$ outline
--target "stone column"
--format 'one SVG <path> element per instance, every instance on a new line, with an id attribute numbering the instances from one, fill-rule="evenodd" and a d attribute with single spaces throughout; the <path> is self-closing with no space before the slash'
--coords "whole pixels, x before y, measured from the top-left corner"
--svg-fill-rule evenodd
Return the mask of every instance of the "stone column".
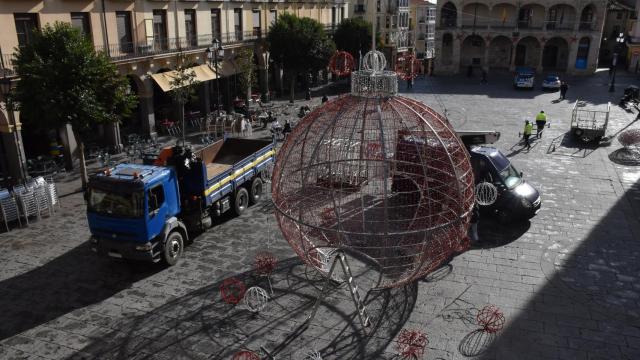
<path id="1" fill-rule="evenodd" d="M 516 43 L 512 43 L 511 50 L 511 56 L 509 68 L 510 71 L 515 71 L 515 61 L 517 45 L 517 41 Z"/>
<path id="2" fill-rule="evenodd" d="M 541 43 L 540 46 L 540 50 L 538 62 L 536 68 L 536 72 L 538 73 L 542 73 L 543 71 L 543 63 L 542 65 L 543 60 L 544 46 L 545 48 L 544 43 Z"/>
<path id="3" fill-rule="evenodd" d="M 76 159 L 79 159 L 79 150 L 77 142 L 75 138 L 71 124 L 67 124 L 58 129 L 59 134 L 59 138 L 61 139 L 64 150 L 65 165 L 67 170 L 72 170 L 74 167 Z"/>
<path id="4" fill-rule="evenodd" d="M 6 157 L 7 174 L 11 176 L 13 183 L 18 183 L 22 181 L 27 174 L 26 156 L 24 150 L 21 133 L 21 124 L 19 120 L 19 112 L 5 111 L 1 109 L 0 117 L 2 117 L 3 122 L 0 126 L 0 130 L 4 147 L 3 151 Z"/>
<path id="5" fill-rule="evenodd" d="M 487 41 L 485 46 L 484 57 L 482 67 L 483 70 L 488 73 L 489 69 L 489 57 L 490 45 L 490 41 Z"/>
<path id="6" fill-rule="evenodd" d="M 207 116 L 210 112 L 211 107 L 210 104 L 210 88 L 212 80 L 205 82 L 201 83 L 198 90 L 198 97 L 200 104 L 200 110 L 201 116 Z"/>
<path id="7" fill-rule="evenodd" d="M 157 139 L 157 132 L 155 124 L 154 105 L 153 96 L 149 96 L 143 97 L 139 95 L 139 112 L 141 127 L 143 134 L 153 139 Z"/>
<path id="8" fill-rule="evenodd" d="M 268 71 L 266 67 L 262 67 L 258 69 L 258 75 L 259 85 L 261 96 L 261 101 L 267 101 L 267 99 L 266 95 L 268 91 Z"/>
<path id="9" fill-rule="evenodd" d="M 574 42 L 568 41 L 569 45 L 568 53 L 567 68 L 567 73 L 574 75 L 576 71 L 575 66 L 578 47 L 578 43 L 579 39 L 576 39 Z"/>

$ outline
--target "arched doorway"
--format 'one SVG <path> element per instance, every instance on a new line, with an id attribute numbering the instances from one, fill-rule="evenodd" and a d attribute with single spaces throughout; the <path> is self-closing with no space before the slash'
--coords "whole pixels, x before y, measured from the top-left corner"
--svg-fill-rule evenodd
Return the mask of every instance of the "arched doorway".
<path id="1" fill-rule="evenodd" d="M 522 29 L 541 29 L 544 27 L 545 15 L 545 9 L 542 5 L 536 4 L 526 4 L 528 5 L 521 6 L 518 15 L 518 27 Z"/>
<path id="2" fill-rule="evenodd" d="M 542 65 L 544 70 L 564 71 L 567 69 L 568 59 L 568 44 L 566 40 L 560 37 L 555 37 L 548 40 L 544 45 L 543 52 Z"/>
<path id="3" fill-rule="evenodd" d="M 484 4 L 475 2 L 467 4 L 463 7 L 462 14 L 462 27 L 465 28 L 475 29 L 476 28 L 487 28 L 489 24 L 490 15 L 488 6 Z"/>
<path id="4" fill-rule="evenodd" d="M 595 16 L 596 12 L 595 7 L 591 4 L 590 4 L 583 8 L 580 18 L 579 30 L 595 30 L 595 22 L 596 18 Z"/>
<path id="5" fill-rule="evenodd" d="M 491 40 L 489 47 L 489 67 L 499 69 L 508 69 L 510 64 L 511 56 L 512 42 L 508 37 L 504 36 L 497 36 Z"/>
<path id="6" fill-rule="evenodd" d="M 477 35 L 470 35 L 465 38 L 462 44 L 461 54 L 460 65 L 465 67 L 472 66 L 483 66 L 485 47 L 485 42 L 483 38 Z"/>
<path id="7" fill-rule="evenodd" d="M 442 40 L 441 61 L 442 65 L 448 65 L 452 64 L 453 60 L 453 37 L 451 33 L 444 33 Z"/>
<path id="8" fill-rule="evenodd" d="M 440 11 L 440 26 L 443 28 L 455 28 L 457 25 L 457 9 L 455 5 L 450 2 L 446 2 L 442 7 Z"/>
<path id="9" fill-rule="evenodd" d="M 575 68 L 581 70 L 587 68 L 588 59 L 590 47 L 590 40 L 588 37 L 584 37 L 579 40 L 575 64 Z"/>
<path id="10" fill-rule="evenodd" d="M 534 37 L 525 37 L 519 41 L 516 47 L 514 63 L 517 66 L 537 67 L 539 62 L 540 52 L 540 44 L 538 40 Z"/>
<path id="11" fill-rule="evenodd" d="M 573 30 L 575 24 L 576 18 L 576 9 L 572 6 L 564 4 L 555 5 L 550 7 L 547 15 L 546 30 Z"/>

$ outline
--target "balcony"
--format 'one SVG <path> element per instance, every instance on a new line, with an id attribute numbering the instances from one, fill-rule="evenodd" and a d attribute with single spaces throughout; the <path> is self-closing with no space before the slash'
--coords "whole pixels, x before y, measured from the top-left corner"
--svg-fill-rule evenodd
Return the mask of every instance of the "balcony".
<path id="1" fill-rule="evenodd" d="M 544 26 L 542 25 L 544 24 L 536 23 L 531 23 L 530 21 L 522 20 L 520 21 L 518 21 L 518 27 L 519 29 L 536 30 L 542 30 Z"/>
<path id="2" fill-rule="evenodd" d="M 462 28 L 465 29 L 486 29 L 489 27 L 490 21 L 484 20 L 476 20 L 475 23 L 471 20 L 469 21 L 463 21 Z"/>
<path id="3" fill-rule="evenodd" d="M 582 31 L 594 31 L 596 30 L 596 26 L 595 22 L 591 21 L 581 21 L 579 24 L 579 30 Z"/>
<path id="4" fill-rule="evenodd" d="M 563 31 L 573 31 L 575 24 L 574 22 L 564 22 L 560 23 L 557 21 L 547 21 L 546 24 L 546 30 Z"/>
<path id="5" fill-rule="evenodd" d="M 15 69 L 13 65 L 13 60 L 14 54 L 0 54 L 0 58 L 2 62 L 0 64 L 0 77 L 5 77 L 14 76 L 15 74 Z"/>
<path id="6" fill-rule="evenodd" d="M 355 4 L 354 7 L 354 13 L 359 14 L 365 13 L 366 12 L 365 5 L 363 4 Z"/>
<path id="7" fill-rule="evenodd" d="M 516 22 L 514 21 L 493 21 L 490 25 L 491 29 L 502 30 L 511 30 L 516 28 Z"/>

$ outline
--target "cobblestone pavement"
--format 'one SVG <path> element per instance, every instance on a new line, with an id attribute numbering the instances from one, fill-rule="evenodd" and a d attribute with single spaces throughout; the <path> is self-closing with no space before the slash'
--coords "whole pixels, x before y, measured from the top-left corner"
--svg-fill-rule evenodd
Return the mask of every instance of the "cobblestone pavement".
<path id="1" fill-rule="evenodd" d="M 183 261 L 171 268 L 98 258 L 90 251 L 82 195 L 69 191 L 61 200 L 62 206 L 54 216 L 0 236 L 0 359 L 228 359 L 241 348 L 259 351 L 262 346 L 280 359 L 302 359 L 312 349 L 320 351 L 324 359 L 394 359 L 394 341 L 401 328 L 421 329 L 430 337 L 424 359 L 640 359 L 640 226 L 640 168 L 618 165 L 608 158 L 619 147 L 614 135 L 626 127 L 639 128 L 635 114 L 612 105 L 609 139 L 599 147 L 580 147 L 566 137 L 572 104 L 578 96 L 599 109 L 609 101 L 617 102 L 623 87 L 636 79 L 620 75 L 617 94 L 607 93 L 606 74 L 571 79 L 568 101 L 556 101 L 557 93 L 512 90 L 508 75 L 491 75 L 487 85 L 479 84 L 479 78 L 447 77 L 418 80 L 409 95 L 447 113 L 457 129 L 501 131 L 502 139 L 496 144 L 543 194 L 542 211 L 528 223 L 502 226 L 484 218 L 479 227 L 484 246 L 461 255 L 425 279 L 405 288 L 368 294 L 366 302 L 374 320 L 368 336 L 364 336 L 346 287 L 334 285 L 308 329 L 302 327 L 322 282 L 298 260 L 278 232 L 268 200 L 253 207 L 242 218 L 227 217 L 188 247 Z M 269 290 L 269 280 L 273 289 L 272 299 L 259 315 L 221 302 L 219 284 L 231 276 Z M 525 119 L 531 119 L 543 108 L 552 124 L 528 152 L 516 143 Z M 505 312 L 505 329 L 493 335 L 479 331 L 474 316 L 485 304 L 495 304 Z M 268 249 L 282 261 L 269 279 L 252 272 L 255 253 Z M 356 280 L 363 290 L 373 282 L 376 274 L 352 259 Z"/>

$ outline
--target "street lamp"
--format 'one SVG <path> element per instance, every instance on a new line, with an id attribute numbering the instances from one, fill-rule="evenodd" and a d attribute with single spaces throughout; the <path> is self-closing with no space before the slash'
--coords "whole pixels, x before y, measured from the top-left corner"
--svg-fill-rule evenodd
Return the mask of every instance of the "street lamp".
<path id="1" fill-rule="evenodd" d="M 218 58 L 224 58 L 224 51 L 221 47 L 220 41 L 217 38 L 212 41 L 211 47 L 207 48 L 205 52 L 210 64 L 213 61 L 214 70 L 216 74 L 216 107 L 217 115 L 220 116 L 220 88 L 219 90 L 220 75 L 218 67 Z"/>
<path id="2" fill-rule="evenodd" d="M 615 90 L 615 82 L 617 65 L 619 53 L 622 49 L 622 46 L 625 42 L 625 38 L 623 33 L 619 33 L 618 37 L 616 39 L 615 50 L 613 55 L 612 64 L 613 72 L 612 79 L 610 83 L 609 92 L 614 92 Z"/>
<path id="3" fill-rule="evenodd" d="M 262 101 L 266 103 L 270 101 L 269 90 L 269 75 L 270 75 L 269 71 L 270 63 L 269 65 L 270 59 L 270 52 L 268 51 L 264 51 L 262 55 L 266 68 L 266 91 L 262 96 Z"/>
<path id="4" fill-rule="evenodd" d="M 23 158 L 23 152 L 22 145 L 18 131 L 17 122 L 14 115 L 14 110 L 12 102 L 8 99 L 12 88 L 11 79 L 7 78 L 5 74 L 0 80 L 0 92 L 4 101 L 4 105 L 2 108 L 7 111 L 9 130 L 12 132 L 18 163 L 17 167 L 16 182 L 19 183 L 27 179 L 28 175 L 26 171 L 26 163 Z"/>

